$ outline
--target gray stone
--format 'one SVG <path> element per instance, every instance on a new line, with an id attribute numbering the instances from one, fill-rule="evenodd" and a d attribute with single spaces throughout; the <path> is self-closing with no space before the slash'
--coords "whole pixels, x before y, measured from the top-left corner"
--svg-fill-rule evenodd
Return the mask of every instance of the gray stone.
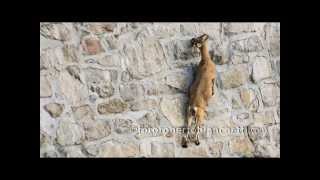
<path id="1" fill-rule="evenodd" d="M 167 75 L 166 78 L 166 84 L 168 84 L 170 86 L 178 89 L 185 93 L 188 92 L 188 88 L 189 88 L 194 78 L 192 69 L 188 68 L 183 70 L 180 69 L 177 71 L 172 72 Z"/>
<path id="2" fill-rule="evenodd" d="M 143 82 L 143 88 L 145 92 L 146 95 L 153 96 L 157 96 L 165 94 L 174 94 L 178 93 L 178 91 L 174 89 L 170 88 L 170 86 L 166 85 L 159 80 L 155 81 L 147 81 Z"/>
<path id="3" fill-rule="evenodd" d="M 116 119 L 114 120 L 114 124 L 115 132 L 117 132 L 119 134 L 127 134 L 131 132 L 132 132 L 133 124 L 132 120 L 128 119 Z"/>
<path id="4" fill-rule="evenodd" d="M 71 76 L 77 80 L 80 80 L 78 81 L 82 82 L 81 79 L 80 74 L 80 70 L 79 66 L 75 65 L 70 65 L 72 66 L 67 66 L 66 69 Z"/>
<path id="5" fill-rule="evenodd" d="M 103 57 L 98 59 L 98 63 L 103 66 L 110 67 L 119 67 L 121 64 L 121 60 L 119 55 L 115 54 L 111 55 L 107 55 Z"/>
<path id="6" fill-rule="evenodd" d="M 71 107 L 73 114 L 74 118 L 77 120 L 79 120 L 94 119 L 94 113 L 92 109 L 91 109 L 89 105 L 84 105 L 80 106 L 77 106 Z"/>
<path id="7" fill-rule="evenodd" d="M 85 134 L 85 138 L 90 141 L 100 139 L 109 135 L 110 135 L 111 131 L 111 127 L 109 123 L 105 122 L 102 120 L 95 119 L 94 116 L 95 115 L 92 109 L 87 105 L 82 105 L 84 106 L 72 107 L 72 109 L 75 120 L 84 128 Z"/>
<path id="8" fill-rule="evenodd" d="M 58 28 L 56 24 L 52 23 L 40 23 L 40 34 L 45 37 L 50 39 L 61 40 L 60 33 Z"/>
<path id="9" fill-rule="evenodd" d="M 253 139 L 255 144 L 255 156 L 258 157 L 280 157 L 280 127 L 278 123 L 277 125 L 265 126 L 263 128 L 263 132 L 258 134 L 259 136 L 257 138 Z M 261 133 L 263 136 L 260 135 Z"/>
<path id="10" fill-rule="evenodd" d="M 111 127 L 108 122 L 104 122 L 101 120 L 87 120 L 89 121 L 85 123 L 84 127 L 86 140 L 93 141 L 91 140 L 96 140 L 109 136 L 111 133 Z"/>
<path id="11" fill-rule="evenodd" d="M 54 103 L 50 103 L 46 105 L 45 104 L 44 108 L 50 115 L 51 117 L 56 118 L 60 116 L 63 111 L 64 107 L 64 105 L 62 104 Z"/>
<path id="12" fill-rule="evenodd" d="M 110 97 L 114 94 L 115 90 L 111 82 L 115 80 L 112 79 L 115 78 L 113 74 L 114 74 L 114 72 L 101 70 L 102 69 L 92 68 L 88 68 L 84 70 L 85 72 L 85 80 L 89 89 L 93 92 L 97 93 L 100 98 L 106 98 Z"/>
<path id="13" fill-rule="evenodd" d="M 225 89 L 235 88 L 240 86 L 247 82 L 248 78 L 248 69 L 246 65 L 237 65 L 233 67 L 224 72 L 221 72 L 220 74 L 222 86 Z"/>
<path id="14" fill-rule="evenodd" d="M 111 83 L 110 83 L 103 85 L 99 87 L 96 87 L 95 92 L 97 92 L 97 94 L 98 94 L 100 98 L 106 98 L 110 97 L 114 94 L 115 90 Z"/>
<path id="15" fill-rule="evenodd" d="M 79 80 L 77 80 L 66 71 L 62 71 L 64 72 L 61 72 L 58 78 L 58 82 L 60 86 L 60 89 L 61 93 L 66 100 L 72 105 L 80 104 L 85 102 L 87 100 L 88 96 L 88 90 L 86 86 L 82 84 Z"/>
<path id="16" fill-rule="evenodd" d="M 99 147 L 97 157 L 134 157 L 138 156 L 139 152 L 139 147 L 137 144 L 130 142 L 123 142 L 112 140 L 104 143 Z"/>
<path id="17" fill-rule="evenodd" d="M 52 39 L 48 39 L 41 35 L 40 36 L 40 50 L 49 49 L 58 47 L 62 47 L 63 45 L 61 41 Z"/>
<path id="18" fill-rule="evenodd" d="M 86 68 L 85 70 L 84 68 L 85 79 L 87 84 L 90 85 L 97 85 L 104 84 L 106 82 L 111 82 L 111 73 L 109 71 L 103 70 L 96 68 Z"/>
<path id="19" fill-rule="evenodd" d="M 65 44 L 63 48 L 63 50 L 64 60 L 69 63 L 72 63 L 79 62 L 80 57 L 78 48 L 75 45 Z"/>
<path id="20" fill-rule="evenodd" d="M 63 63 L 67 62 L 64 59 L 63 49 L 60 47 L 56 47 L 54 48 L 44 49 L 40 49 L 40 55 L 41 69 L 44 70 L 44 69 L 49 70 L 62 70 L 63 64 Z"/>
<path id="21" fill-rule="evenodd" d="M 176 127 L 180 127 L 184 125 L 185 123 L 185 119 L 187 102 L 185 97 L 175 97 L 173 98 L 163 97 L 160 103 L 160 107 L 162 112 L 165 116 L 170 122 L 172 126 Z"/>
<path id="22" fill-rule="evenodd" d="M 277 125 L 273 125 L 268 127 L 268 131 L 270 135 L 270 140 L 273 145 L 277 147 L 281 146 L 280 145 L 280 126 L 278 123 Z"/>
<path id="23" fill-rule="evenodd" d="M 273 84 L 265 84 L 260 87 L 260 91 L 262 96 L 262 98 L 264 105 L 268 106 L 272 106 L 276 104 L 277 89 L 276 88 Z"/>
<path id="24" fill-rule="evenodd" d="M 209 156 L 209 152 L 206 146 L 204 146 L 200 144 L 200 146 L 188 146 L 188 148 L 179 148 L 179 150 L 177 150 L 176 158 L 177 157 L 207 157 Z"/>
<path id="25" fill-rule="evenodd" d="M 184 61 L 197 57 L 201 56 L 193 50 L 191 44 L 191 37 L 190 39 L 182 40 L 173 40 L 166 43 L 163 46 L 165 50 L 166 55 L 171 61 L 172 64 L 175 61 Z"/>
<path id="26" fill-rule="evenodd" d="M 160 72 L 164 70 L 166 64 L 163 50 L 160 45 L 158 41 L 151 39 L 148 38 L 148 40 L 144 40 L 140 43 L 138 44 L 134 43 L 126 44 L 124 48 L 124 53 L 127 55 L 128 59 L 127 63 L 128 71 L 132 74 L 133 78 L 142 79 L 142 78 L 150 76 Z"/>
<path id="27" fill-rule="evenodd" d="M 261 41 L 259 37 L 257 36 L 251 36 L 251 37 L 244 39 L 232 41 L 230 46 L 233 50 L 241 52 L 258 52 L 262 50 L 263 50 L 263 46 Z"/>
<path id="28" fill-rule="evenodd" d="M 46 142 L 40 145 L 40 157 L 53 158 L 60 157 L 60 153 L 57 150 L 53 144 Z"/>
<path id="29" fill-rule="evenodd" d="M 231 112 L 231 108 L 229 104 L 228 98 L 220 91 L 219 92 L 216 88 L 215 92 L 217 92 L 209 101 L 207 111 L 207 120 L 213 120 L 220 123 L 221 122 L 215 120 L 222 118 L 220 117 L 223 117 L 228 116 L 229 118 Z"/>
<path id="30" fill-rule="evenodd" d="M 223 29 L 225 34 L 228 35 L 235 35 L 240 33 L 253 32 L 255 31 L 254 24 L 252 23 L 223 23 Z"/>
<path id="31" fill-rule="evenodd" d="M 144 99 L 136 101 L 130 102 L 130 108 L 132 111 L 149 110 L 153 109 L 157 109 L 159 105 L 157 100 L 155 99 L 148 98 L 144 98 Z"/>
<path id="32" fill-rule="evenodd" d="M 123 100 L 127 101 L 131 101 L 142 98 L 144 95 L 144 89 L 142 85 L 137 83 L 131 83 L 127 84 L 124 84 L 119 86 L 120 95 Z"/>
<path id="33" fill-rule="evenodd" d="M 46 79 L 48 78 L 44 76 L 40 76 L 40 98 L 51 97 L 52 95 L 52 90 L 51 85 L 48 79 Z"/>
<path id="34" fill-rule="evenodd" d="M 265 111 L 267 112 L 254 113 L 253 116 L 254 122 L 257 124 L 272 124 L 274 122 L 274 118 L 273 113 L 272 111 Z"/>
<path id="35" fill-rule="evenodd" d="M 139 123 L 140 128 L 152 128 L 159 127 L 160 123 L 160 119 L 157 113 L 151 112 L 146 113 L 142 118 L 141 118 L 137 120 L 138 125 Z"/>
<path id="36" fill-rule="evenodd" d="M 117 98 L 113 99 L 112 99 L 105 103 L 98 104 L 98 108 L 97 109 L 100 114 L 116 113 L 120 113 L 126 110 L 128 106 L 128 105 L 121 100 Z"/>
<path id="37" fill-rule="evenodd" d="M 120 49 L 118 48 L 122 46 L 119 45 L 121 45 L 119 40 L 113 36 L 110 36 L 106 38 L 106 40 L 111 50 L 112 49 Z"/>
<path id="38" fill-rule="evenodd" d="M 231 63 L 234 64 L 238 64 L 245 63 L 249 62 L 249 58 L 247 54 L 243 53 L 243 54 L 232 53 L 234 54 L 232 54 L 230 60 L 231 58 Z"/>
<path id="39" fill-rule="evenodd" d="M 242 113 L 239 113 L 233 116 L 233 121 L 236 125 L 241 126 L 245 126 L 249 125 L 252 121 L 252 119 L 249 113 L 245 112 L 240 112 Z"/>
<path id="40" fill-rule="evenodd" d="M 77 44 L 77 31 L 72 23 L 41 23 L 40 26 L 40 34 L 45 37 L 49 39 L 51 39 L 63 41 L 67 41 L 74 44 Z"/>
<path id="41" fill-rule="evenodd" d="M 266 37 L 269 43 L 269 49 L 271 56 L 275 57 L 280 56 L 280 24 L 278 23 L 271 24 L 269 23 L 265 25 L 265 30 L 267 33 Z"/>
<path id="42" fill-rule="evenodd" d="M 223 147 L 223 143 L 221 142 L 215 142 L 213 143 L 208 143 L 208 147 L 210 155 L 213 157 L 221 157 Z"/>
<path id="43" fill-rule="evenodd" d="M 80 144 L 84 137 L 84 132 L 82 128 L 77 124 L 72 122 L 68 119 L 64 119 L 60 121 L 59 127 L 57 130 L 57 142 L 62 145 L 64 146 L 67 145 Z"/>
<path id="44" fill-rule="evenodd" d="M 152 142 L 151 145 L 151 153 L 152 157 L 174 157 L 175 153 L 175 149 L 174 149 L 175 147 L 173 143 L 154 142 Z"/>
<path id="45" fill-rule="evenodd" d="M 89 23 L 87 24 L 86 25 L 86 29 L 91 32 L 98 35 L 101 34 L 106 33 L 110 33 L 114 31 L 114 30 L 117 26 L 117 24 L 115 23 Z"/>
<path id="46" fill-rule="evenodd" d="M 253 61 L 252 74 L 253 81 L 257 83 L 264 79 L 265 79 L 271 76 L 271 73 L 272 71 L 270 62 L 265 58 L 263 57 L 256 57 L 254 63 Z"/>
<path id="47" fill-rule="evenodd" d="M 97 99 L 97 96 L 95 95 L 89 95 L 89 100 L 91 103 L 95 103 Z"/>
<path id="48" fill-rule="evenodd" d="M 66 146 L 68 147 L 64 147 L 64 151 L 66 155 L 66 157 L 77 158 L 82 158 L 86 157 L 83 153 L 81 149 L 81 146 Z"/>
<path id="49" fill-rule="evenodd" d="M 254 150 L 255 150 L 254 146 L 251 142 L 247 137 L 235 137 L 230 140 L 230 151 L 231 153 L 241 157 L 253 157 L 254 155 Z"/>
<path id="50" fill-rule="evenodd" d="M 130 82 L 128 81 L 132 80 L 132 78 L 129 72 L 127 71 L 123 71 L 125 72 L 122 72 L 121 76 L 121 80 L 124 82 Z"/>
<path id="51" fill-rule="evenodd" d="M 240 91 L 240 97 L 244 106 L 251 111 L 257 111 L 259 107 L 259 100 L 257 96 L 256 97 L 256 93 L 253 89 L 245 88 L 241 88 Z"/>
<path id="52" fill-rule="evenodd" d="M 241 103 L 238 99 L 233 97 L 232 100 L 232 108 L 235 109 L 241 109 Z"/>
<path id="53" fill-rule="evenodd" d="M 117 83 L 118 81 L 118 76 L 119 72 L 116 70 L 109 70 L 111 79 L 112 82 Z"/>

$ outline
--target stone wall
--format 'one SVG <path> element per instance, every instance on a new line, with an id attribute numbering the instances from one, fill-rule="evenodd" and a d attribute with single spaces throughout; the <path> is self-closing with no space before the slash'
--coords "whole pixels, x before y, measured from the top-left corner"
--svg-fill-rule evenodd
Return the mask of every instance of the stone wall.
<path id="1" fill-rule="evenodd" d="M 40 23 L 40 157 L 47 157 L 280 157 L 280 23 Z M 205 126 L 208 130 L 201 133 L 200 145 L 191 144 L 186 149 L 181 147 L 181 134 L 172 132 L 158 133 L 147 133 L 140 130 L 179 128 L 184 124 L 187 99 L 186 93 L 195 73 L 195 68 L 200 59 L 199 54 L 191 50 L 190 39 L 203 33 L 210 35 L 209 44 L 212 57 L 220 54 L 223 58 L 215 58 L 218 74 L 215 97 L 210 100 Z"/>

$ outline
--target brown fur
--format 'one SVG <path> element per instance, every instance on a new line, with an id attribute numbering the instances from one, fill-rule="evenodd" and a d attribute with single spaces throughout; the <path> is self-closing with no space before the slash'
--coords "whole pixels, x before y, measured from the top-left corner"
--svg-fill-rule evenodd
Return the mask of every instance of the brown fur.
<path id="1" fill-rule="evenodd" d="M 215 65 L 211 59 L 209 54 L 208 47 L 208 36 L 205 34 L 197 38 L 192 39 L 193 46 L 199 48 L 201 55 L 201 60 L 198 66 L 197 73 L 196 77 L 189 90 L 189 100 L 187 112 L 187 120 L 188 128 L 190 128 L 193 118 L 195 119 L 196 123 L 196 128 L 201 128 L 199 127 L 203 125 L 206 114 L 206 110 L 210 99 L 214 94 L 214 85 L 216 77 L 216 70 Z M 197 139 L 195 142 L 197 145 L 200 144 L 198 135 L 199 129 L 196 132 Z M 186 142 L 182 145 L 187 148 L 187 144 L 188 134 L 185 141 Z"/>

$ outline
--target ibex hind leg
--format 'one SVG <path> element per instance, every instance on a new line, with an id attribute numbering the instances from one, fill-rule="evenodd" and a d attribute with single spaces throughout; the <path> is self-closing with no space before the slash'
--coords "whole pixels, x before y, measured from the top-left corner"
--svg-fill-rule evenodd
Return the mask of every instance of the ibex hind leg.
<path id="1" fill-rule="evenodd" d="M 196 129 L 196 134 L 195 143 L 196 145 L 200 145 L 199 136 L 199 134 L 200 126 L 197 126 Z"/>
<path id="2" fill-rule="evenodd" d="M 183 134 L 185 134 L 183 138 L 182 139 L 182 147 L 186 147 L 185 148 L 189 146 L 187 145 L 190 140 L 190 130 L 192 123 L 193 117 L 193 113 L 192 113 L 190 108 L 188 109 L 187 118 L 187 127 L 186 131 L 188 131 Z"/>
<path id="3" fill-rule="evenodd" d="M 199 137 L 200 125 L 199 119 L 196 119 L 196 125 L 195 129 L 196 127 L 195 132 L 196 130 L 195 137 L 195 141 L 194 141 L 196 145 L 200 145 Z"/>

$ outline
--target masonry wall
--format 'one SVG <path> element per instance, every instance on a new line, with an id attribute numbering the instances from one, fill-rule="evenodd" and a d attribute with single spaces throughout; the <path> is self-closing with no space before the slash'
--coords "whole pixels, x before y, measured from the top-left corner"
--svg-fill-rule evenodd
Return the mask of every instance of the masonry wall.
<path id="1" fill-rule="evenodd" d="M 275 23 L 40 23 L 40 157 L 47 157 L 280 157 L 280 23 Z M 205 126 L 210 129 L 201 133 L 200 145 L 191 144 L 186 149 L 181 147 L 181 134 L 172 132 L 154 133 L 141 132 L 141 130 L 176 128 L 184 125 L 187 99 L 186 93 L 195 73 L 195 68 L 200 60 L 199 54 L 191 50 L 190 39 L 206 32 L 210 36 L 209 48 L 217 67 L 218 78 L 215 89 L 216 95 L 210 100 Z M 214 58 L 220 54 L 222 59 Z"/>

